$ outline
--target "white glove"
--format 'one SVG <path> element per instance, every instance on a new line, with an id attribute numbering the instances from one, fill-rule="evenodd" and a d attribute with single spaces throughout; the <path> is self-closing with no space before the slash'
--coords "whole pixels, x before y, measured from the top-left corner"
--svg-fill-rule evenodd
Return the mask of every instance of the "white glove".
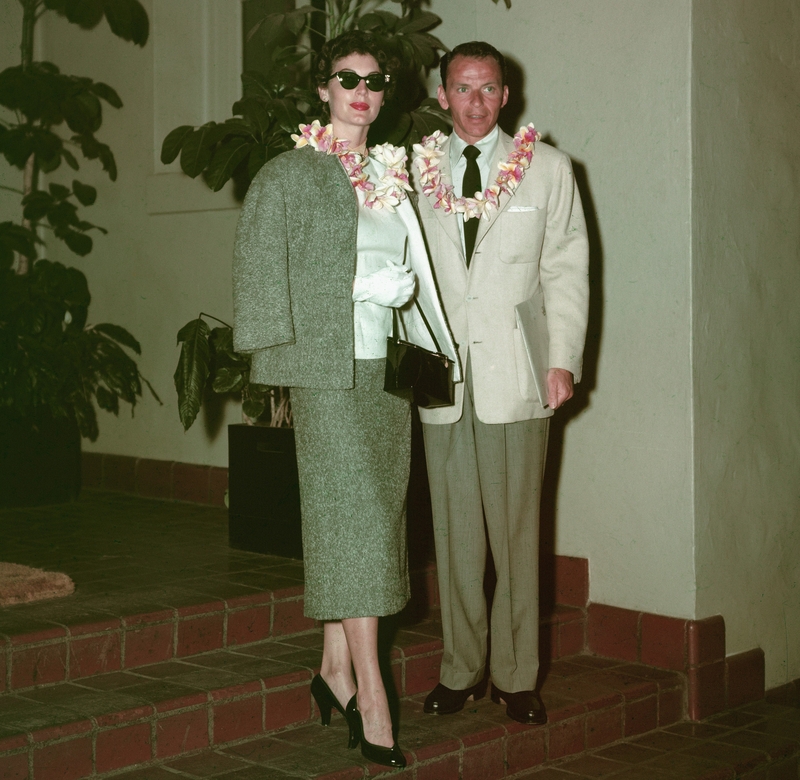
<path id="1" fill-rule="evenodd" d="M 353 287 L 353 301 L 358 302 L 366 301 L 387 307 L 400 307 L 410 300 L 414 294 L 416 278 L 415 273 L 408 268 L 387 261 L 385 268 L 362 277 L 355 277 Z"/>

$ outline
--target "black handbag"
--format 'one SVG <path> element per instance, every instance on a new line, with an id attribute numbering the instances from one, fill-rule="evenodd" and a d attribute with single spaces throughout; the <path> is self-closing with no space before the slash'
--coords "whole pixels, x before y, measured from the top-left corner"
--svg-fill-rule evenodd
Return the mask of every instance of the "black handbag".
<path id="1" fill-rule="evenodd" d="M 440 347 L 416 298 L 415 304 L 437 350 L 434 352 L 400 338 L 398 332 L 398 310 L 393 308 L 392 332 L 387 339 L 387 353 L 384 388 L 386 392 L 405 397 L 410 397 L 419 407 L 430 408 L 452 405 L 455 399 L 455 392 L 453 375 L 454 363 L 448 356 L 440 352 Z"/>

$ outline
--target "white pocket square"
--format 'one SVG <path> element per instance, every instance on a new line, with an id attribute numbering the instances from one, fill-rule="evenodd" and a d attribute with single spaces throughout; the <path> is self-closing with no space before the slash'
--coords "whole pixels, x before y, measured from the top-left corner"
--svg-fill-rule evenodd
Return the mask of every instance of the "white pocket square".
<path id="1" fill-rule="evenodd" d="M 518 206 L 510 205 L 507 210 L 509 212 L 530 212 L 540 210 L 540 207 L 536 206 Z"/>

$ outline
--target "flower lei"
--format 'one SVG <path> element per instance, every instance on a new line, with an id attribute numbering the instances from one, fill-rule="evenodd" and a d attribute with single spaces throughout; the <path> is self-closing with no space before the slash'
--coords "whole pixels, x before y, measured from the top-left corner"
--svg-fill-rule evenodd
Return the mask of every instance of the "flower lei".
<path id="1" fill-rule="evenodd" d="M 413 163 L 420 173 L 420 181 L 423 193 L 434 198 L 434 208 L 442 208 L 446 214 L 455 213 L 465 214 L 466 218 L 489 218 L 489 208 L 498 208 L 501 194 L 512 194 L 522 180 L 525 171 L 529 166 L 534 153 L 534 145 L 541 137 L 532 124 L 520 128 L 513 140 L 515 149 L 509 155 L 506 161 L 498 163 L 499 173 L 494 183 L 489 186 L 481 193 L 476 193 L 474 197 L 459 197 L 455 195 L 453 185 L 442 183 L 438 160 L 445 154 L 440 147 L 447 136 L 438 130 L 422 139 L 422 143 L 413 145 L 414 155 Z"/>
<path id="2" fill-rule="evenodd" d="M 387 143 L 372 147 L 369 154 L 385 166 L 385 171 L 376 184 L 363 169 L 368 159 L 359 153 L 349 150 L 349 141 L 335 138 L 332 124 L 323 127 L 317 119 L 310 124 L 299 124 L 300 135 L 292 134 L 291 138 L 295 141 L 295 149 L 308 145 L 318 151 L 338 156 L 354 188 L 363 192 L 366 207 L 378 210 L 384 208 L 391 212 L 407 196 L 406 192 L 412 190 L 405 164 L 408 158 L 404 149 Z"/>

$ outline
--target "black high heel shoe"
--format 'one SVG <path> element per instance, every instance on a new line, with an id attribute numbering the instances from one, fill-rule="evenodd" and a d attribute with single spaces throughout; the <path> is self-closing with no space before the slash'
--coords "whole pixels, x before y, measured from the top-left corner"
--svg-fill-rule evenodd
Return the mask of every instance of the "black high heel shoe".
<path id="1" fill-rule="evenodd" d="M 338 700 L 321 675 L 317 673 L 312 680 L 311 687 L 311 692 L 320 711 L 322 726 L 329 726 L 333 707 L 347 719 L 349 730 L 348 749 L 354 749 L 359 743 L 359 730 L 357 722 L 350 712 L 350 704 L 355 708 L 356 695 L 353 696 L 346 709 L 342 707 Z"/>
<path id="2" fill-rule="evenodd" d="M 356 704 L 356 696 L 354 696 L 347 705 L 347 715 L 348 723 L 356 726 L 358 738 L 360 739 L 361 749 L 363 757 L 374 763 L 394 768 L 404 768 L 407 764 L 406 758 L 396 742 L 390 747 L 379 746 L 368 742 L 364 736 L 362 718 Z"/>

